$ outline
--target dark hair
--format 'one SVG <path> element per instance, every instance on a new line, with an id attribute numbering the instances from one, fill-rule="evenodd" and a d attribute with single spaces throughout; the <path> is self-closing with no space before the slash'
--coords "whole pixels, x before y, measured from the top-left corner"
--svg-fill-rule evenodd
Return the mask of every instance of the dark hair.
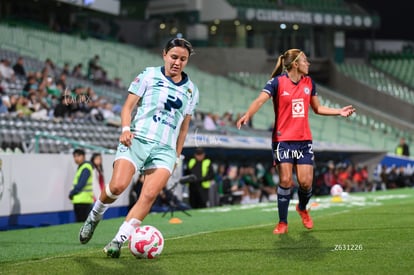
<path id="1" fill-rule="evenodd" d="M 193 48 L 190 42 L 183 38 L 172 38 L 174 39 L 170 39 L 166 44 L 164 48 L 164 52 L 166 53 L 171 49 L 174 47 L 183 47 L 187 49 L 189 53 L 190 56 L 195 53 Z"/>
<path id="2" fill-rule="evenodd" d="M 93 153 L 91 157 L 90 161 L 93 165 L 95 167 L 101 171 L 103 171 L 103 167 L 102 164 L 98 166 L 94 163 L 94 162 L 97 157 L 101 157 L 102 156 L 101 153 L 95 152 L 97 153 Z"/>
<path id="3" fill-rule="evenodd" d="M 271 75 L 271 78 L 275 77 L 275 76 L 280 74 L 285 71 L 289 71 L 292 67 L 292 63 L 296 62 L 302 52 L 300 49 L 288 49 L 284 54 L 279 56 L 277 62 L 273 71 Z"/>
<path id="4" fill-rule="evenodd" d="M 85 155 L 85 151 L 82 149 L 76 149 L 73 151 L 73 155 Z"/>
<path id="5" fill-rule="evenodd" d="M 95 158 L 101 156 L 101 153 L 93 153 L 90 160 L 92 163 L 94 162 Z"/>

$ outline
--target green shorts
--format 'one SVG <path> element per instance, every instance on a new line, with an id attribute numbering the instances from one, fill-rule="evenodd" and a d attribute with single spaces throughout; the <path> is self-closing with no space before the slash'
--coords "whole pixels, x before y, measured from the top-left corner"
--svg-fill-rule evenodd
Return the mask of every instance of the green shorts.
<path id="1" fill-rule="evenodd" d="M 172 173 L 174 168 L 177 156 L 176 155 L 176 151 L 172 147 L 143 139 L 137 138 L 133 138 L 131 147 L 127 147 L 121 143 L 118 146 L 117 151 L 115 157 L 115 161 L 119 159 L 125 159 L 130 161 L 135 167 L 136 171 L 144 171 L 148 169 L 160 168 L 164 168 L 168 170 Z"/>

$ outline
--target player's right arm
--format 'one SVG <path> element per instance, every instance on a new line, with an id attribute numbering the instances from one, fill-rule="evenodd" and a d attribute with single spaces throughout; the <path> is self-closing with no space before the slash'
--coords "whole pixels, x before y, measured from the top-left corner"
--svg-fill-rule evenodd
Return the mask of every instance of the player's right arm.
<path id="1" fill-rule="evenodd" d="M 269 98 L 270 100 L 271 95 L 264 91 L 262 91 L 256 99 L 252 102 L 247 111 L 237 122 L 237 128 L 240 129 L 242 125 L 244 125 L 248 123 L 251 118 L 262 106 Z"/>
<path id="2" fill-rule="evenodd" d="M 120 142 L 126 146 L 129 147 L 134 136 L 129 129 L 131 122 L 132 114 L 134 107 L 138 104 L 140 97 L 135 94 L 131 93 L 129 93 L 122 108 L 121 115 L 121 120 L 122 130 L 121 135 L 119 139 Z"/>

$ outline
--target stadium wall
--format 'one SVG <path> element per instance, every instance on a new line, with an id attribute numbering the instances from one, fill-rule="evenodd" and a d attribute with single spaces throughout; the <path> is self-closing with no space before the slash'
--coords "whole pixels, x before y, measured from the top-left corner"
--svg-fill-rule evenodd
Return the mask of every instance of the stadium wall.
<path id="1" fill-rule="evenodd" d="M 0 173 L 0 229 L 10 229 L 24 227 L 53 225 L 74 222 L 73 206 L 71 202 L 68 198 L 69 193 L 72 188 L 72 183 L 77 167 L 73 159 L 72 155 L 56 154 L 23 154 L 19 155 L 0 155 L 0 159 L 2 163 Z M 127 210 L 129 188 L 120 197 L 111 207 L 109 211 L 105 214 L 105 218 L 117 217 L 126 214 Z M 108 184 L 110 179 L 112 170 L 113 155 L 103 155 L 104 173 L 105 178 Z"/>
<path id="2" fill-rule="evenodd" d="M 71 154 L 0 154 L 0 230 L 4 230 L 71 223 L 75 221 L 72 202 L 67 198 L 69 193 L 72 188 L 72 183 L 77 167 Z M 131 184 L 118 199 L 113 203 L 104 216 L 105 219 L 126 216 L 128 209 Z M 106 184 L 108 184 L 112 175 L 114 155 L 102 155 L 103 159 L 103 167 Z M 182 164 L 180 163 L 167 184 L 170 188 L 182 175 Z M 96 184 L 94 192 L 97 198 L 99 195 L 99 188 Z M 137 173 L 131 182 L 135 182 L 137 180 L 139 173 Z M 91 157 L 87 154 L 86 158 L 88 161 Z"/>

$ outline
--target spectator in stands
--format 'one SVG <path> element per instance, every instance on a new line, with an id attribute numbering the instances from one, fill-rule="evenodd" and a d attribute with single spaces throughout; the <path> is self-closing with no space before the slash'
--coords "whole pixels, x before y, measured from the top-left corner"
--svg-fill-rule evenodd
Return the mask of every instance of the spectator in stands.
<path id="1" fill-rule="evenodd" d="M 21 56 L 19 56 L 16 62 L 13 66 L 12 68 L 16 76 L 25 77 L 26 77 L 26 71 L 24 65 L 24 58 Z"/>
<path id="2" fill-rule="evenodd" d="M 398 146 L 397 146 L 395 151 L 396 155 L 402 156 L 406 156 L 408 157 L 410 155 L 408 143 L 407 145 L 406 141 L 404 137 L 401 137 L 399 142 Z"/>
<path id="3" fill-rule="evenodd" d="M 34 111 L 30 108 L 29 107 L 29 100 L 27 97 L 21 96 L 20 96 L 17 101 L 16 106 L 16 113 L 18 117 L 30 117 L 30 116 L 33 112 Z"/>
<path id="4" fill-rule="evenodd" d="M 181 154 L 193 113 L 199 99 L 199 92 L 197 87 L 183 71 L 193 51 L 191 44 L 187 40 L 180 38 L 175 38 L 168 41 L 163 51 L 164 65 L 159 67 L 148 67 L 133 80 L 129 88 L 129 93 L 123 106 L 121 117 L 122 125 L 118 148 L 114 163 L 112 176 L 109 183 L 101 194 L 80 231 L 79 237 L 82 244 L 86 244 L 90 240 L 97 225 L 108 208 L 129 185 L 136 171 L 142 171 L 144 175 L 144 181 L 140 197 L 128 213 L 113 240 L 105 246 L 104 250 L 108 257 L 116 258 L 120 256 L 122 244 L 128 240 L 130 235 L 142 222 L 149 212 L 157 196 L 166 185 L 174 169 Z M 139 103 L 135 118 L 130 117 Z"/>
<path id="5" fill-rule="evenodd" d="M 55 107 L 53 113 L 53 117 L 57 120 L 61 120 L 65 118 L 69 118 L 70 117 L 72 112 L 71 103 L 71 99 L 70 95 L 62 95 L 59 102 Z"/>
<path id="6" fill-rule="evenodd" d="M 71 76 L 77 78 L 84 78 L 83 73 L 82 74 L 83 67 L 82 63 L 79 63 L 75 65 L 71 73 Z"/>
<path id="7" fill-rule="evenodd" d="M 86 219 L 94 201 L 92 188 L 93 184 L 93 168 L 92 164 L 88 161 L 86 161 L 85 155 L 85 151 L 82 149 L 75 149 L 73 152 L 73 157 L 75 162 L 78 166 L 73 182 L 73 187 L 69 194 L 69 198 L 72 202 L 74 206 L 74 210 L 76 222 L 84 222 Z"/>
<path id="8" fill-rule="evenodd" d="M 63 72 L 59 75 L 59 76 L 57 80 L 55 81 L 55 85 L 58 86 L 60 86 L 62 90 L 58 93 L 60 94 L 56 94 L 56 96 L 60 96 L 63 91 L 67 89 L 67 74 Z"/>
<path id="9" fill-rule="evenodd" d="M 96 72 L 99 68 L 100 69 L 99 61 L 100 59 L 99 55 L 94 55 L 94 57 L 93 58 L 89 60 L 88 65 L 88 69 L 87 73 L 88 79 L 93 80 L 94 80 L 94 77 L 96 77 Z"/>
<path id="10" fill-rule="evenodd" d="M 5 95 L 3 91 L 0 91 L 0 114 L 7 114 L 8 112 L 8 104 L 9 98 Z"/>
<path id="11" fill-rule="evenodd" d="M 38 90 L 39 86 L 39 84 L 37 80 L 35 75 L 29 75 L 27 78 L 27 80 L 23 87 L 23 95 L 28 96 L 30 92 L 31 93 L 34 93 Z"/>
<path id="12" fill-rule="evenodd" d="M 288 232 L 288 211 L 291 195 L 291 189 L 294 184 L 293 177 L 293 169 L 295 169 L 299 186 L 298 194 L 299 202 L 296 209 L 300 216 L 305 227 L 309 229 L 313 228 L 313 222 L 306 208 L 312 194 L 314 155 L 312 147 L 312 136 L 309 123 L 308 110 L 310 106 L 317 115 L 339 115 L 345 117 L 352 115 L 355 110 L 351 105 L 341 108 L 331 108 L 321 105 L 318 98 L 313 80 L 307 75 L 309 71 L 309 63 L 306 55 L 303 51 L 296 49 L 290 49 L 279 57 L 269 80 L 256 99 L 252 102 L 247 111 L 237 122 L 238 128 L 246 124 L 263 105 L 266 101 L 273 97 L 275 116 L 275 125 L 272 140 L 272 146 L 274 162 L 278 167 L 280 182 L 278 188 L 278 206 L 279 222 L 274 229 L 273 234 L 283 234 Z"/>
<path id="13" fill-rule="evenodd" d="M 387 166 L 384 164 L 383 164 L 379 173 L 379 176 L 374 184 L 372 191 L 375 191 L 379 189 L 384 190 L 386 190 L 388 184 Z"/>
<path id="14" fill-rule="evenodd" d="M 219 126 L 234 126 L 234 122 L 232 117 L 232 113 L 230 112 L 226 112 L 220 117 L 216 117 L 216 124 Z"/>
<path id="15" fill-rule="evenodd" d="M 103 163 L 102 154 L 100 153 L 93 153 L 90 160 L 93 166 L 94 176 L 93 180 L 93 184 L 94 202 L 99 197 L 100 193 L 104 190 L 105 186 L 105 181 L 103 167 Z"/>
<path id="16" fill-rule="evenodd" d="M 10 82 L 15 82 L 15 73 L 13 69 L 11 68 L 10 64 L 10 60 L 6 59 L 2 59 L 0 62 L 0 80 L 4 80 Z"/>
<path id="17" fill-rule="evenodd" d="M 345 192 L 351 192 L 353 189 L 352 172 L 352 166 L 349 164 L 344 164 L 339 167 L 339 169 L 337 179 L 338 184 L 340 184 Z"/>
<path id="18" fill-rule="evenodd" d="M 259 182 L 256 176 L 254 167 L 250 165 L 248 165 L 239 171 L 241 171 L 240 180 L 240 185 L 241 185 L 244 192 L 241 203 L 243 204 L 258 203 L 261 195 L 261 191 Z"/>
<path id="19" fill-rule="evenodd" d="M 29 101 L 28 102 L 28 107 L 32 112 L 30 115 L 31 118 L 36 119 L 41 119 L 45 120 L 48 119 L 48 107 L 46 103 L 41 96 L 39 92 L 37 93 L 30 93 L 28 97 Z"/>
<path id="20" fill-rule="evenodd" d="M 124 89 L 124 87 L 122 83 L 122 79 L 119 77 L 114 77 L 113 81 L 112 82 L 113 86 L 118 88 L 120 89 Z"/>
<path id="21" fill-rule="evenodd" d="M 327 162 L 327 169 L 323 175 L 323 179 L 321 188 L 320 193 L 320 195 L 325 195 L 329 194 L 332 187 L 333 186 L 338 183 L 337 179 L 337 175 L 334 162 L 332 160 Z"/>
<path id="22" fill-rule="evenodd" d="M 71 74 L 70 67 L 70 66 L 68 62 L 65 62 L 63 67 L 62 70 L 61 74 L 69 75 Z"/>
<path id="23" fill-rule="evenodd" d="M 395 165 L 393 165 L 390 170 L 387 174 L 387 189 L 394 189 L 398 187 L 397 184 L 398 173 L 397 168 Z"/>
<path id="24" fill-rule="evenodd" d="M 406 187 L 410 185 L 409 177 L 408 176 L 405 172 L 405 168 L 404 166 L 400 166 L 398 169 L 396 180 L 396 185 L 399 189 L 400 188 Z"/>
<path id="25" fill-rule="evenodd" d="M 214 172 L 212 164 L 210 159 L 206 157 L 205 151 L 201 147 L 197 147 L 192 158 L 188 161 L 185 173 L 186 175 L 193 174 L 197 178 L 189 183 L 189 202 L 191 207 L 195 209 L 198 208 L 204 208 L 208 206 L 209 196 L 209 190 L 211 186 L 211 182 L 214 178 Z"/>
<path id="26" fill-rule="evenodd" d="M 50 58 L 46 58 L 42 72 L 45 77 L 50 76 L 54 78 L 57 77 L 57 73 L 55 64 L 54 63 Z"/>
<path id="27" fill-rule="evenodd" d="M 222 163 L 220 163 L 217 168 L 217 172 L 215 173 L 214 180 L 218 188 L 219 199 L 219 203 L 220 205 L 227 204 L 232 204 L 232 194 L 231 189 L 232 185 L 231 180 L 228 175 L 228 168 L 226 164 Z"/>
<path id="28" fill-rule="evenodd" d="M 205 114 L 203 122 L 204 128 L 204 129 L 208 131 L 212 131 L 217 130 L 217 127 L 214 114 L 212 113 L 208 113 L 206 114 Z"/>
<path id="29" fill-rule="evenodd" d="M 17 104 L 21 96 L 17 95 L 13 95 L 9 96 L 9 101 L 5 101 L 8 108 L 8 113 L 14 115 L 17 113 Z"/>
<path id="30" fill-rule="evenodd" d="M 263 201 L 263 198 L 265 198 L 269 201 L 277 201 L 277 186 L 279 183 L 279 178 L 278 176 L 276 167 L 272 166 L 271 167 L 267 169 L 261 181 L 261 187 L 260 185 L 261 190 L 261 194 L 260 201 Z"/>

